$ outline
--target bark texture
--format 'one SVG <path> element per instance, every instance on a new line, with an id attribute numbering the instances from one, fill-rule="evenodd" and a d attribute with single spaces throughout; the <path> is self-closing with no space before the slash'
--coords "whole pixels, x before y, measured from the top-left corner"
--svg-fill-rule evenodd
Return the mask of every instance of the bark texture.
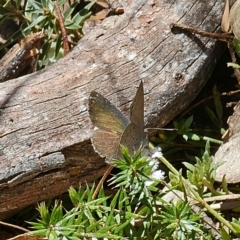
<path id="1" fill-rule="evenodd" d="M 128 116 L 129 107 L 141 79 L 144 83 L 145 103 L 145 123 L 146 127 L 164 126 L 178 114 L 191 102 L 207 81 L 224 46 L 211 40 L 184 33 L 172 33 L 169 25 L 173 22 L 179 22 L 213 32 L 218 30 L 224 5 L 223 0 L 137 0 L 121 1 L 125 12 L 122 16 L 110 17 L 83 38 L 72 52 L 55 64 L 39 72 L 6 82 L 0 84 L 0 218 L 6 212 L 23 207 L 31 203 L 53 197 L 66 191 L 70 185 L 77 187 L 80 182 L 90 182 L 101 176 L 106 168 L 105 162 L 93 150 L 90 141 L 93 129 L 88 112 L 88 98 L 91 91 L 96 90 L 117 106 Z"/>

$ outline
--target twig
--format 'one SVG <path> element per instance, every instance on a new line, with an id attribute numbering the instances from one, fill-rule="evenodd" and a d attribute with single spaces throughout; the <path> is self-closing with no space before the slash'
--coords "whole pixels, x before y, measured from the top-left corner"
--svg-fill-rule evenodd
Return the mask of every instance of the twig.
<path id="1" fill-rule="evenodd" d="M 179 28 L 179 29 L 193 33 L 198 34 L 204 37 L 209 37 L 207 38 L 215 39 L 220 41 L 227 42 L 227 43 L 232 42 L 233 38 L 232 34 L 228 33 L 212 33 L 200 30 L 183 24 L 173 23 L 172 23 L 170 27 L 171 27 L 172 31 L 175 28 Z"/>
<path id="2" fill-rule="evenodd" d="M 212 95 L 210 96 L 205 98 L 193 105 L 187 109 L 183 112 L 182 111 L 181 115 L 177 118 L 180 119 L 184 116 L 189 112 L 191 111 L 198 106 L 209 100 L 214 98 L 214 95 Z M 240 92 L 240 90 L 234 90 L 236 91 L 225 92 L 218 94 L 221 96 L 231 96 Z"/>
<path id="3" fill-rule="evenodd" d="M 5 226 L 20 230 L 24 232 L 28 232 L 30 231 L 26 229 L 16 225 L 8 223 L 1 221 L 0 220 L 0 224 Z"/>
<path id="4" fill-rule="evenodd" d="M 102 177 L 97 186 L 93 194 L 92 199 L 94 200 L 96 197 L 99 191 L 107 177 L 110 173 L 114 167 L 115 166 L 110 165 Z"/>
<path id="5" fill-rule="evenodd" d="M 69 43 L 68 41 L 66 29 L 64 25 L 64 22 L 61 11 L 56 0 L 53 0 L 54 5 L 56 10 L 57 15 L 57 19 L 59 23 L 62 35 L 63 42 L 64 54 L 65 55 L 67 55 L 70 51 Z"/>

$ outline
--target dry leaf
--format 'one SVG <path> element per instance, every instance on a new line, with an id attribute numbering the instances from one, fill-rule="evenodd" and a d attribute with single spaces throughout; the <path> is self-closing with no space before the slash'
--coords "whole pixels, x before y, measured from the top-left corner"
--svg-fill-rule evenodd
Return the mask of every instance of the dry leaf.
<path id="1" fill-rule="evenodd" d="M 234 36 L 238 39 L 240 39 L 240 0 L 237 0 L 233 5 L 230 11 L 230 18 L 229 16 L 230 21 L 230 25 L 234 34 Z"/>
<path id="2" fill-rule="evenodd" d="M 223 162 L 225 163 L 219 167 L 216 172 L 216 181 L 217 181 L 221 182 L 224 175 L 226 174 L 226 179 L 227 183 L 239 183 L 240 181 L 240 102 L 235 106 L 233 115 L 228 119 L 229 128 L 230 132 L 230 136 L 229 140 L 225 143 L 222 144 L 216 153 L 214 157 L 214 163 Z"/>
<path id="3" fill-rule="evenodd" d="M 109 12 L 109 9 L 104 9 L 99 12 L 95 14 L 97 15 L 93 15 L 88 19 L 86 20 L 89 21 L 101 20 L 105 19 Z"/>
<path id="4" fill-rule="evenodd" d="M 222 31 L 226 33 L 230 31 L 229 15 L 230 10 L 229 5 L 229 0 L 226 0 L 224 11 L 222 19 L 221 26 Z"/>

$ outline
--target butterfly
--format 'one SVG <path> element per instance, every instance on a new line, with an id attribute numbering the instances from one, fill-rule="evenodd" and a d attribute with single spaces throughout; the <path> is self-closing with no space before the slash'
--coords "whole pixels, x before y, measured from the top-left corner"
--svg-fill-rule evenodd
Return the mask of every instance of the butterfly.
<path id="1" fill-rule="evenodd" d="M 146 135 L 144 131 L 144 104 L 143 83 L 141 82 L 138 88 L 135 96 L 130 107 L 130 117 L 129 119 L 115 106 L 107 99 L 103 96 L 95 91 L 92 91 L 89 98 L 89 112 L 92 123 L 95 127 L 93 135 L 91 139 L 94 149 L 100 156 L 105 157 L 107 162 L 111 162 L 113 158 L 121 157 L 121 153 L 120 148 L 121 145 L 126 146 L 132 154 L 142 146 L 145 146 L 147 143 Z"/>

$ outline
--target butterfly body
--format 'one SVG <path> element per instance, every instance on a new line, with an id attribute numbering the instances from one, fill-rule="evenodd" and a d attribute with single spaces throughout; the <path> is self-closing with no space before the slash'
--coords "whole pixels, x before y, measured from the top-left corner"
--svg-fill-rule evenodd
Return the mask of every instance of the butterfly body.
<path id="1" fill-rule="evenodd" d="M 91 92 L 89 100 L 89 112 L 93 125 L 98 129 L 95 129 L 91 140 L 95 151 L 99 153 L 99 156 L 106 157 L 108 162 L 117 157 L 121 156 L 120 146 L 123 145 L 129 148 L 131 155 L 143 145 L 147 143 L 146 137 L 144 131 L 144 107 L 143 86 L 142 82 L 141 82 L 131 105 L 130 110 L 130 120 L 124 116 L 118 108 L 114 106 L 111 102 L 100 94 L 94 91 Z"/>

